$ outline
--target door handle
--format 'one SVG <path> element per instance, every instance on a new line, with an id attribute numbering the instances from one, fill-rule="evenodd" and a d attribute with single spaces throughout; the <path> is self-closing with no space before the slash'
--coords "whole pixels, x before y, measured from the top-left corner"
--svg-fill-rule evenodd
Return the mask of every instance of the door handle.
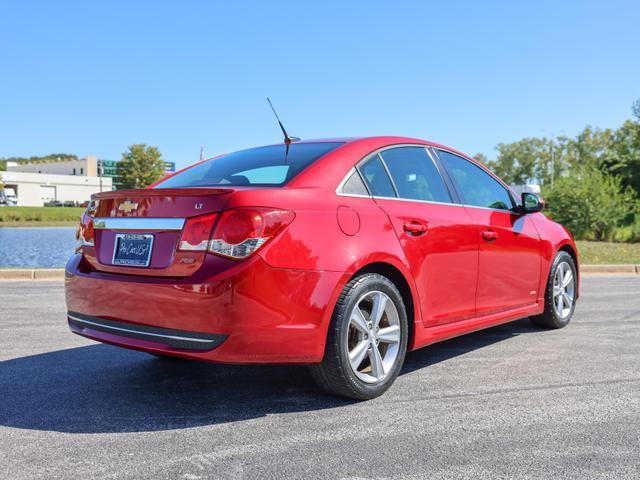
<path id="1" fill-rule="evenodd" d="M 412 221 L 404 224 L 404 231 L 412 235 L 417 236 L 421 235 L 427 232 L 427 226 L 423 223 L 416 221 Z"/>
<path id="2" fill-rule="evenodd" d="M 482 236 L 483 239 L 488 242 L 492 242 L 496 241 L 499 237 L 498 233 L 494 231 L 490 230 L 486 230 L 481 232 Z"/>

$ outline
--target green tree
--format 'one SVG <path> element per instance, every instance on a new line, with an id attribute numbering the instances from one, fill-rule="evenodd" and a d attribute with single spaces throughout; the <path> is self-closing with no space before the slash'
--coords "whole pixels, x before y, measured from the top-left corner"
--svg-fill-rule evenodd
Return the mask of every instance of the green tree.
<path id="1" fill-rule="evenodd" d="M 58 153 L 54 153 L 43 156 L 19 157 L 10 157 L 1 159 L 0 161 L 6 162 L 27 163 L 37 163 L 58 162 L 65 161 L 78 160 L 77 155 L 72 154 Z"/>
<path id="2" fill-rule="evenodd" d="M 123 153 L 118 172 L 121 179 L 123 188 L 143 188 L 160 179 L 164 174 L 164 163 L 159 150 L 155 147 L 144 144 L 134 144 L 129 147 L 128 151 Z"/>
<path id="3" fill-rule="evenodd" d="M 633 114 L 636 118 L 636 119 L 640 121 L 640 99 L 637 99 L 632 105 L 631 109 Z"/>
<path id="4" fill-rule="evenodd" d="M 607 174 L 596 168 L 585 168 L 571 176 L 560 177 L 551 185 L 545 186 L 542 193 L 548 205 L 547 213 L 555 220 L 568 227 L 575 237 L 581 239 L 591 239 L 601 241 L 610 239 L 614 229 L 622 224 L 634 211 L 636 207 L 636 197 L 631 189 L 623 187 L 620 178 Z"/>
<path id="5" fill-rule="evenodd" d="M 475 160 L 481 163 L 486 165 L 488 161 L 488 159 L 485 155 L 481 153 L 478 153 L 473 156 L 473 157 Z"/>
<path id="6" fill-rule="evenodd" d="M 498 155 L 496 160 L 488 162 L 489 167 L 509 184 L 525 184 L 530 182 L 545 183 L 546 178 L 550 176 L 548 170 L 553 153 L 554 146 L 551 141 L 545 138 L 527 138 L 511 143 L 501 143 L 497 145 Z"/>
<path id="7" fill-rule="evenodd" d="M 633 188 L 640 196 L 640 100 L 638 100 L 631 106 L 636 120 L 628 120 L 612 134 L 611 145 L 604 158 L 604 167 L 613 174 L 620 176 L 623 185 Z"/>
<path id="8" fill-rule="evenodd" d="M 621 176 L 624 186 L 630 186 L 640 192 L 640 188 L 636 188 L 636 177 L 640 177 L 640 170 L 634 162 L 639 161 L 637 140 L 639 136 L 635 128 L 640 124 L 629 121 L 618 130 L 600 129 L 588 126 L 574 138 L 563 136 L 552 138 L 527 138 L 511 143 L 502 143 L 497 146 L 498 155 L 495 160 L 487 162 L 487 165 L 506 181 L 512 184 L 536 183 L 547 186 L 563 176 L 571 176 L 578 170 L 596 168 Z"/>

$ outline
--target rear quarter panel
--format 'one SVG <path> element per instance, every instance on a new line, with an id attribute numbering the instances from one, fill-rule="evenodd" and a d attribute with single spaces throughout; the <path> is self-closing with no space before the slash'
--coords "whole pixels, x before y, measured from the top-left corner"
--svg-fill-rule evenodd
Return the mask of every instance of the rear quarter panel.
<path id="1" fill-rule="evenodd" d="M 228 201 L 227 208 L 246 205 L 286 208 L 295 212 L 295 217 L 291 224 L 279 235 L 260 250 L 260 254 L 268 264 L 278 268 L 302 269 L 353 272 L 368 262 L 369 258 L 393 257 L 403 268 L 407 268 L 406 260 L 388 217 L 371 198 L 365 198 L 340 196 L 325 189 L 311 187 L 303 188 L 238 192 Z M 349 228 L 345 229 L 344 220 L 341 227 L 339 221 L 339 210 L 348 212 Z"/>
<path id="2" fill-rule="evenodd" d="M 328 326 L 336 300 L 346 284 L 358 270 L 372 263 L 387 263 L 399 270 L 406 279 L 414 299 L 418 297 L 406 258 L 388 217 L 378 206 L 373 199 L 337 195 L 335 191 L 317 187 L 237 192 L 229 201 L 227 208 L 252 205 L 292 209 L 296 213 L 293 222 L 279 235 L 259 251 L 259 255 L 272 267 L 286 269 L 340 272 L 341 276 L 330 299 L 325 321 Z M 418 306 L 418 302 L 414 302 L 413 320 L 416 325 L 421 325 L 422 318 Z M 347 213 L 347 224 L 339 221 L 339 211 Z"/>

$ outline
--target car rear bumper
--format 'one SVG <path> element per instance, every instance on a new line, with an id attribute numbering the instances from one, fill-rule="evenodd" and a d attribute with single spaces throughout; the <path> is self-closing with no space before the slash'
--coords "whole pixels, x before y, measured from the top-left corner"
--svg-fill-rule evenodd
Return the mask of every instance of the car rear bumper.
<path id="1" fill-rule="evenodd" d="M 136 345 L 142 346 L 146 345 L 156 348 L 168 348 L 176 350 L 193 351 L 210 351 L 217 347 L 226 339 L 226 335 L 214 334 L 209 334 L 141 325 L 89 316 L 70 311 L 67 316 L 70 329 L 75 333 L 96 338 L 102 338 L 107 341 L 119 338 L 137 341 Z"/>
<path id="2" fill-rule="evenodd" d="M 278 269 L 269 266 L 257 255 L 242 263 L 208 255 L 198 274 L 186 279 L 173 279 L 109 274 L 89 271 L 84 267 L 81 255 L 74 255 L 66 265 L 65 288 L 69 326 L 74 333 L 102 342 L 153 353 L 229 363 L 316 363 L 322 360 L 331 310 L 342 274 L 337 272 Z"/>

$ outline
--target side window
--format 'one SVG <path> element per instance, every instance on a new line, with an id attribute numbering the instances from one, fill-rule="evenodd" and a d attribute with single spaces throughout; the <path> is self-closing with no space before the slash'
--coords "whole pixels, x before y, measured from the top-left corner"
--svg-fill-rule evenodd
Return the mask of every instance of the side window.
<path id="1" fill-rule="evenodd" d="M 398 147 L 381 152 L 382 157 L 390 173 L 400 198 L 418 200 L 449 203 L 452 199 L 434 163 L 427 153 L 424 147 Z"/>
<path id="2" fill-rule="evenodd" d="M 354 171 L 351 175 L 343 185 L 341 193 L 355 195 L 364 195 L 368 196 L 369 194 L 364 183 L 361 178 L 358 172 Z"/>
<path id="3" fill-rule="evenodd" d="M 395 191 L 387 172 L 381 162 L 380 157 L 376 154 L 359 167 L 360 172 L 368 187 L 372 195 L 384 197 L 396 197 Z"/>
<path id="4" fill-rule="evenodd" d="M 490 175 L 482 169 L 469 161 L 457 155 L 444 151 L 439 150 L 438 153 L 450 174 L 460 190 L 464 203 L 469 205 L 488 208 L 506 210 L 512 210 L 514 206 L 511 197 L 506 189 Z"/>

